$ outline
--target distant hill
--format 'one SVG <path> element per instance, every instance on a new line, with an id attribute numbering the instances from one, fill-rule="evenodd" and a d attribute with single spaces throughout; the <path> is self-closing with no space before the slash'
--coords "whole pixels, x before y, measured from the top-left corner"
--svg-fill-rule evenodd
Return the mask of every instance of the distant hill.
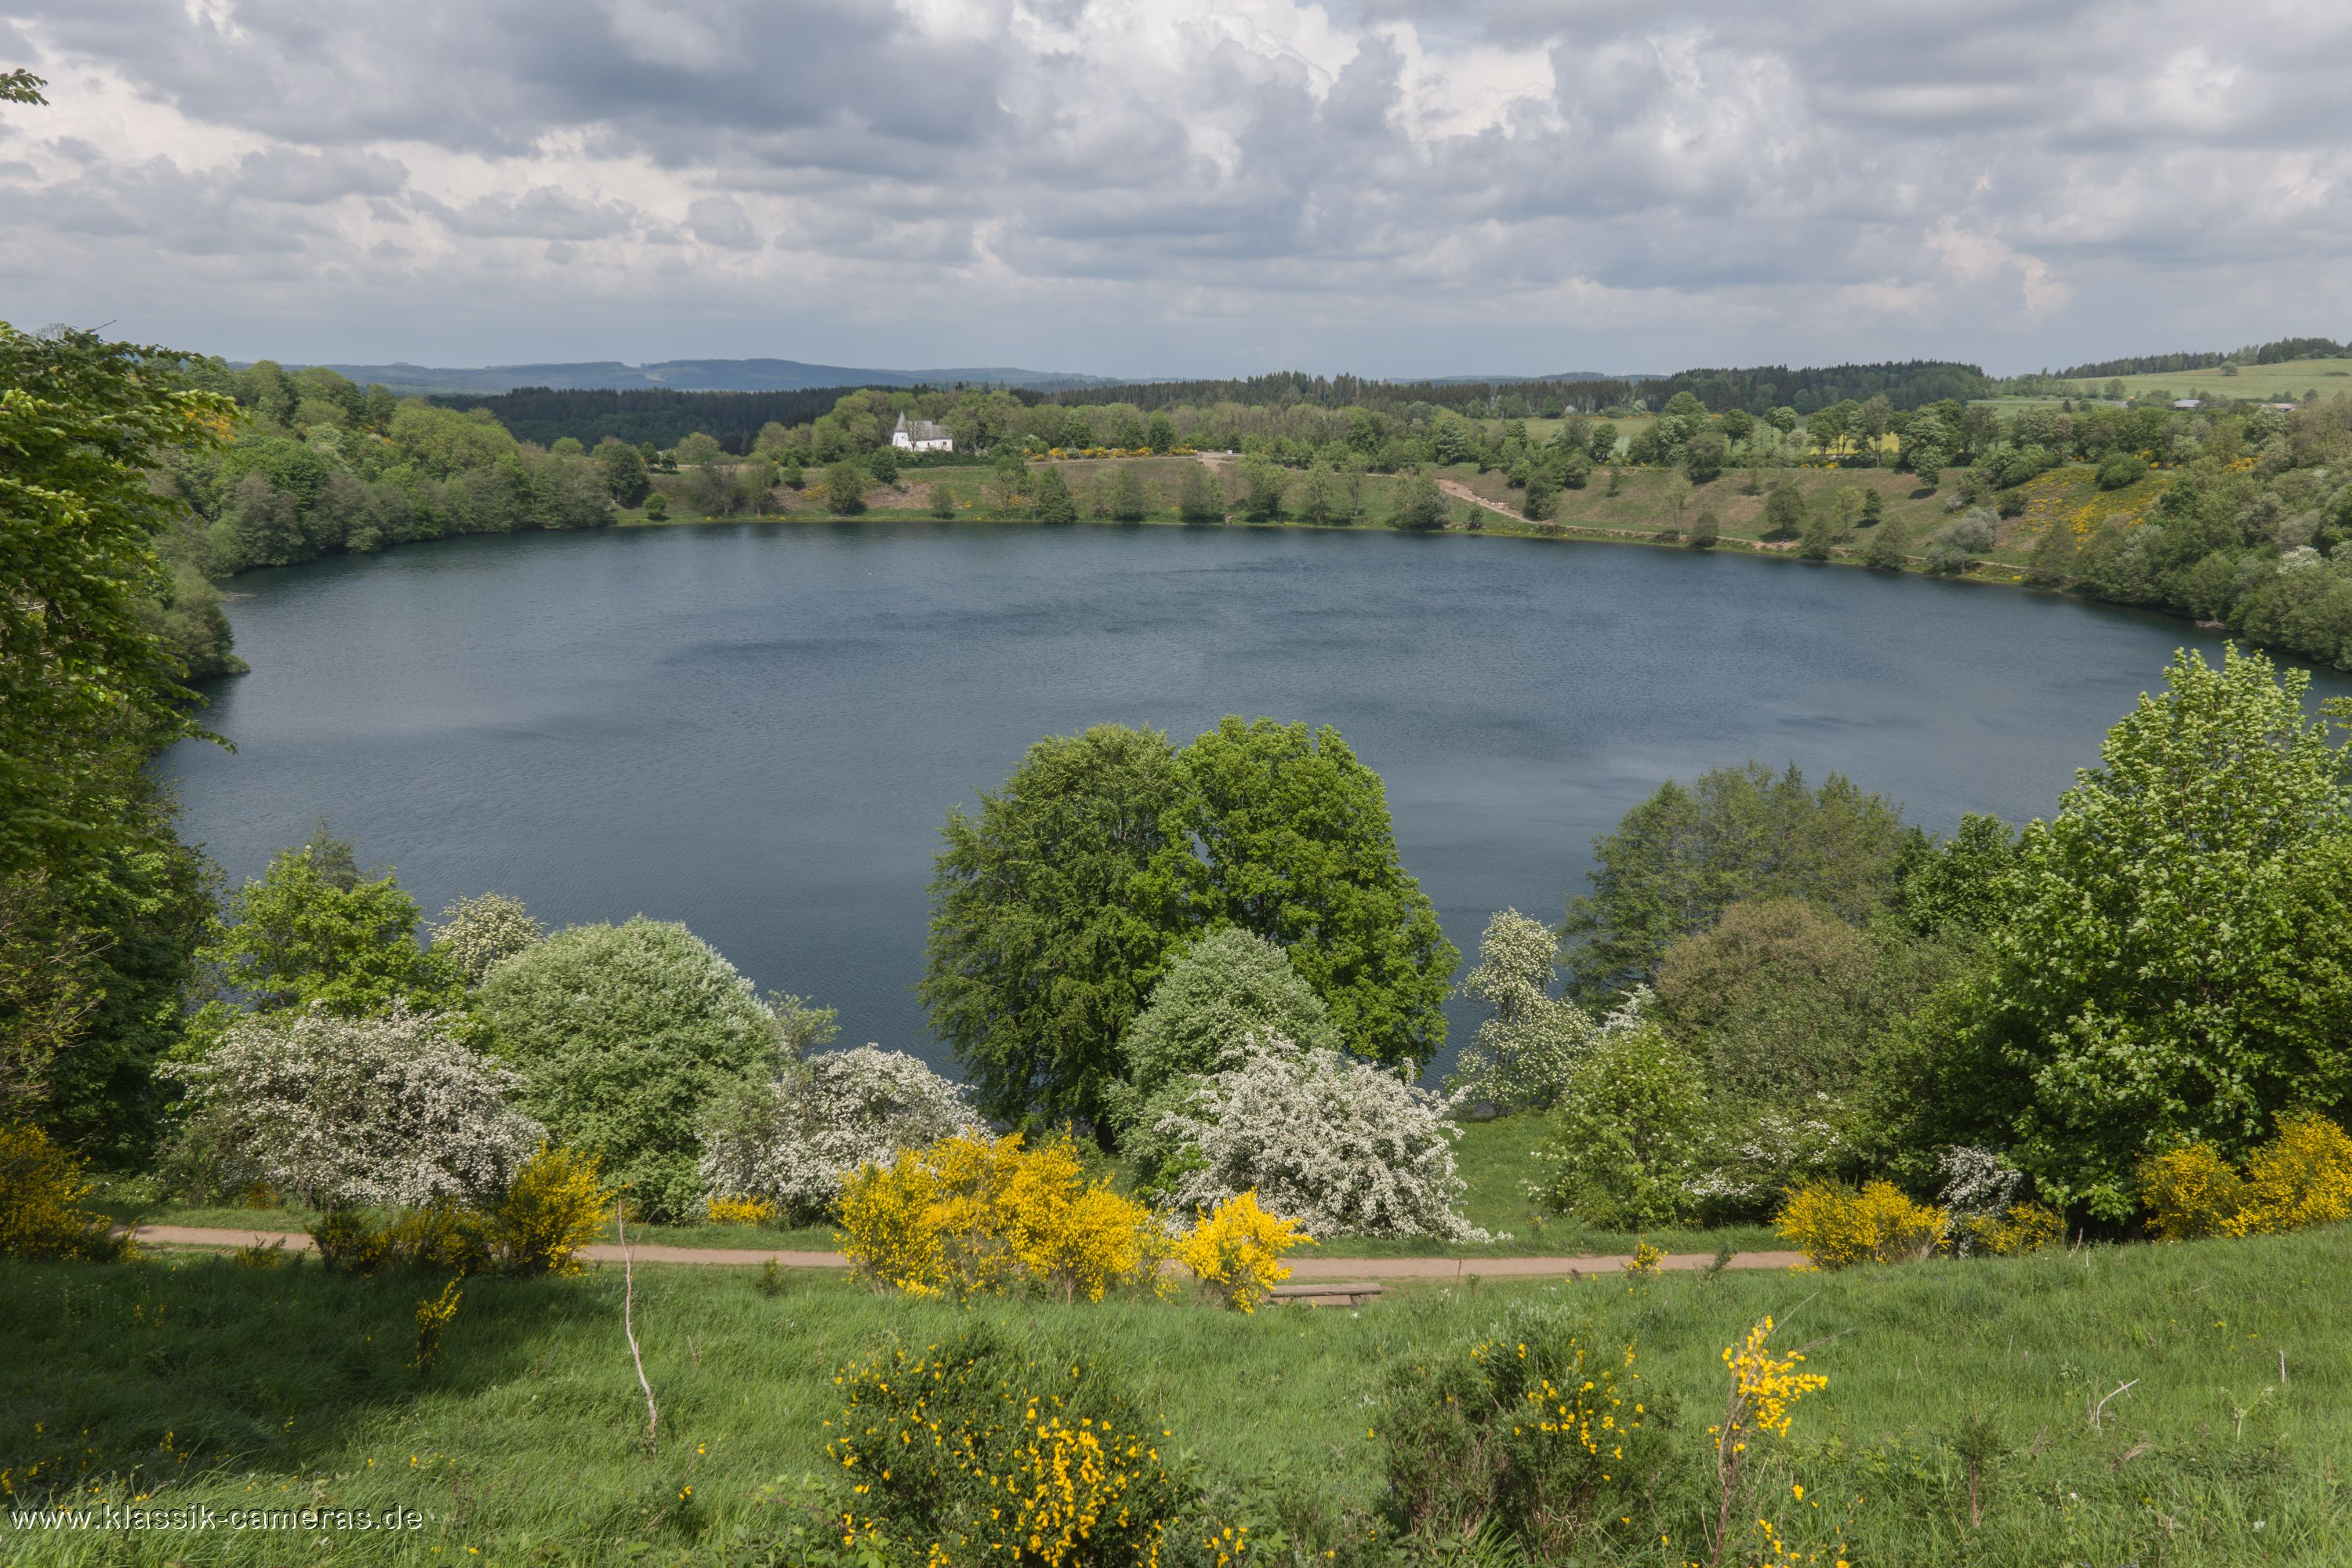
<path id="1" fill-rule="evenodd" d="M 619 362 L 581 362 L 463 368 L 420 366 L 407 363 L 326 365 L 361 385 L 382 384 L 399 394 L 498 395 L 524 386 L 562 390 L 653 390 L 728 392 L 799 391 L 826 387 L 997 384 L 1045 390 L 1113 384 L 1109 378 L 1009 367 L 961 367 L 907 371 L 828 365 L 765 358 L 681 360 L 632 365 Z"/>

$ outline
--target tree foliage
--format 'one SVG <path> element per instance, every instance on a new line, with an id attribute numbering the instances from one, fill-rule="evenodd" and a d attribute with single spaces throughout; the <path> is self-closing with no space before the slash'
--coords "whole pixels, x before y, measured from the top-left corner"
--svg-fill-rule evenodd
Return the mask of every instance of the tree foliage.
<path id="1" fill-rule="evenodd" d="M 1578 992 L 1602 996 L 1652 978 L 1660 954 L 1675 940 L 1706 930 L 1734 902 L 1777 898 L 1802 898 L 1843 920 L 1859 922 L 1883 905 L 1893 892 L 1897 857 L 1907 838 L 1896 806 L 1833 773 L 1815 790 L 1793 764 L 1778 775 L 1753 760 L 1744 767 L 1711 769 L 1688 787 L 1671 780 L 1625 815 L 1616 831 L 1595 837 L 1591 893 L 1570 900 L 1563 930 Z"/>
<path id="2" fill-rule="evenodd" d="M 568 927 L 492 968 L 476 995 L 501 1052 L 523 1076 L 519 1103 L 563 1143 L 601 1159 L 607 1177 L 628 1187 L 632 1202 L 655 1219 L 681 1220 L 698 1212 L 704 1188 L 697 1167 L 697 1142 L 714 1103 L 730 1088 L 775 1067 L 783 1045 L 779 1022 L 729 961 L 682 925 L 637 917 L 623 924 Z"/>
<path id="3" fill-rule="evenodd" d="M 2163 693 L 2145 696 L 2103 742 L 2101 767 L 2084 771 L 2053 822 L 2028 824 L 2005 885 L 2011 912 L 1993 936 L 1993 967 L 1979 996 L 1984 1038 L 2020 1078 L 2015 1157 L 2048 1196 L 2116 1219 L 2131 1211 L 2134 1166 L 2150 1152 L 2198 1138 L 2242 1154 L 2283 1110 L 2338 1103 L 2352 1085 L 2352 848 L 2344 752 L 2302 708 L 2309 677 L 2231 648 L 2218 668 L 2188 650 L 2174 657 Z"/>

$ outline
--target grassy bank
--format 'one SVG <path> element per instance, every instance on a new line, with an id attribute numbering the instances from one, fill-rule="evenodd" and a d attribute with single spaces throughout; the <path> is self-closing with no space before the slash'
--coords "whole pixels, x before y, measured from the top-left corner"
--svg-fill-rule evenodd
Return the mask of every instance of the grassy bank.
<path id="1" fill-rule="evenodd" d="M 1670 469 L 1618 469 L 1613 495 L 1610 469 L 1596 469 L 1584 489 L 1560 492 L 1554 519 L 1539 524 L 1518 516 L 1524 492 L 1511 489 L 1504 473 L 1464 464 L 1433 470 L 1457 492 L 1451 497 L 1449 530 L 1519 537 L 1600 540 L 1683 548 L 1703 512 L 1715 515 L 1722 550 L 1795 559 L 1797 540 L 1767 538 L 1764 495 L 1749 485 L 1793 484 L 1811 510 L 1838 490 L 1878 495 L 1885 527 L 1899 528 L 1905 537 L 1905 569 L 1924 570 L 1927 537 L 1952 518 L 1953 482 L 1927 489 L 1915 477 L 1887 469 L 1733 469 L 1698 487 Z M 2020 488 L 2021 514 L 2000 521 L 1994 547 L 1974 557 L 1966 576 L 1981 581 L 2021 583 L 2032 551 L 2049 528 L 2064 527 L 2084 539 L 2110 519 L 2126 527 L 2143 521 L 2169 479 L 2160 472 L 2113 492 L 2098 489 L 2091 465 L 2062 466 Z M 990 470 L 975 467 L 927 469 L 896 486 L 876 487 L 857 518 L 837 517 L 815 496 L 761 519 L 705 517 L 674 501 L 667 517 L 656 521 L 638 510 L 621 513 L 623 526 L 717 522 L 961 521 L 1023 525 L 1028 519 L 1001 517 L 990 493 Z M 1108 488 L 1114 469 L 1129 466 L 1143 476 L 1147 511 L 1139 522 L 1117 526 L 1184 525 L 1176 506 L 1177 487 L 1198 458 L 1065 461 L 1083 521 L 1093 521 L 1092 496 Z M 1397 504 L 1398 476 L 1367 475 L 1360 479 L 1363 516 L 1343 527 L 1384 529 Z M 1858 527 L 1837 544 L 1833 561 L 1856 563 L 1874 530 Z M 946 487 L 951 499 L 948 517 L 936 517 L 929 496 L 933 484 Z M 1230 462 L 1212 458 L 1232 500 L 1241 489 Z M 1309 527 L 1291 518 L 1278 522 L 1226 526 Z M 1492 505 L 1476 507 L 1461 491 Z"/>
<path id="2" fill-rule="evenodd" d="M 1186 1302 L 993 1303 L 969 1310 L 871 1295 L 835 1275 L 788 1276 L 772 1294 L 738 1271 L 641 1269 L 635 1312 L 664 1432 L 656 1458 L 644 1450 L 644 1406 L 621 1335 L 618 1270 L 572 1280 L 472 1280 L 432 1373 L 411 1369 L 415 1303 L 438 1282 L 331 1277 L 310 1263 L 263 1269 L 187 1257 L 115 1267 L 1 1264 L 0 1467 L 18 1501 L 52 1486 L 224 1509 L 261 1503 L 416 1509 L 427 1521 L 415 1535 L 322 1537 L 218 1531 L 202 1539 L 16 1529 L 0 1555 L 22 1563 L 738 1562 L 773 1528 L 773 1482 L 820 1469 L 837 1363 L 895 1338 L 919 1347 L 980 1318 L 1055 1356 L 1093 1358 L 1115 1368 L 1198 1476 L 1269 1528 L 1312 1543 L 1373 1506 L 1382 1487 L 1382 1454 L 1365 1415 L 1384 1365 L 1400 1357 L 1453 1356 L 1517 1296 L 1574 1302 L 1638 1348 L 1643 1375 L 1679 1403 L 1676 1473 L 1660 1479 L 1655 1528 L 1613 1561 L 1683 1563 L 1708 1462 L 1705 1429 L 1721 1396 L 1718 1352 L 1759 1315 L 1780 1313 L 1797 1340 L 1835 1335 L 1808 1363 L 1829 1379 L 1772 1454 L 1765 1506 L 1795 1538 L 1847 1541 L 1854 1563 L 2324 1563 L 2352 1552 L 2344 1490 L 2352 1462 L 2352 1324 L 2335 1300 L 2352 1258 L 2352 1227 L 2282 1237 L 1848 1272 L 1404 1288 L 1361 1311 L 1288 1310 L 1244 1318 Z M 1974 1531 L 1953 1436 L 1971 1412 L 1986 1417 L 2007 1456 L 1990 1465 Z"/>

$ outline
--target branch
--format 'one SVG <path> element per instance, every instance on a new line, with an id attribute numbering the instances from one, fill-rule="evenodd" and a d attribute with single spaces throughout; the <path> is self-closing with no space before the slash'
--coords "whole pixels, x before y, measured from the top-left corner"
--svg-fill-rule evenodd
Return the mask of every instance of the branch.
<path id="1" fill-rule="evenodd" d="M 658 1415 L 653 1394 L 644 1370 L 640 1348 L 633 1329 L 633 1272 L 632 1257 L 625 1237 L 625 1199 L 618 1199 L 615 1207 L 616 1227 L 624 1255 L 625 1279 L 624 1325 L 637 1378 L 645 1394 L 648 1415 L 646 1439 L 649 1458 L 656 1454 Z"/>

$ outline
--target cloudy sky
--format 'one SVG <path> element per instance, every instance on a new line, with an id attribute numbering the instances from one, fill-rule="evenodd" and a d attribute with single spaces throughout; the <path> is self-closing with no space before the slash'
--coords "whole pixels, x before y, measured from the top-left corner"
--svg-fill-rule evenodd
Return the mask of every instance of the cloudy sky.
<path id="1" fill-rule="evenodd" d="M 0 60 L 48 77 L 49 109 L 0 107 L 0 315 L 26 327 L 61 320 L 239 357 L 439 363 L 763 355 L 887 367 L 1001 363 L 1113 374 L 1228 374 L 1286 367 L 1407 375 L 1945 355 L 2008 372 L 2110 354 L 2352 331 L 2351 5 L 2341 0 L 1910 0 L 1910 4 L 1396 0 L 1318 6 L 1284 0 L 417 0 L 352 7 L 310 0 L 11 0 L 0 22 Z"/>

